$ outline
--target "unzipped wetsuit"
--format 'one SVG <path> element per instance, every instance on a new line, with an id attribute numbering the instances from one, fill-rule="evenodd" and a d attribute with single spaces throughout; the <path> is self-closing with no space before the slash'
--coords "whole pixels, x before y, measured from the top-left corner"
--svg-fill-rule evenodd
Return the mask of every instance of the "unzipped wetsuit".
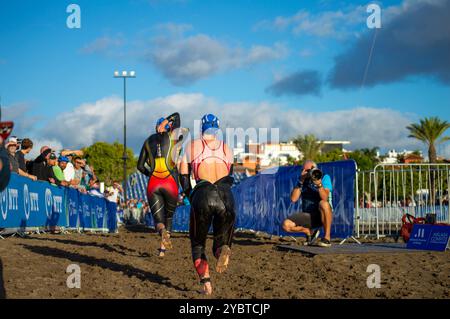
<path id="1" fill-rule="evenodd" d="M 190 236 L 193 260 L 195 268 L 201 280 L 205 280 L 204 276 L 208 269 L 208 265 L 205 250 L 206 241 L 209 229 L 212 223 L 213 229 L 213 253 L 216 258 L 219 258 L 221 247 L 226 246 L 231 247 L 231 243 L 234 230 L 235 217 L 234 198 L 231 189 L 234 179 L 230 176 L 232 173 L 232 164 L 227 157 L 225 153 L 225 146 L 223 142 L 215 149 L 211 149 L 203 139 L 202 141 L 203 148 L 201 153 L 188 164 L 189 170 L 193 172 L 196 182 L 195 188 L 191 191 L 187 179 L 189 175 L 182 175 L 182 185 L 186 193 L 190 194 L 191 209 L 190 216 Z M 199 166 L 207 159 L 213 159 L 219 163 L 225 163 L 230 175 L 223 177 L 214 183 L 201 179 L 198 174 Z"/>
<path id="2" fill-rule="evenodd" d="M 172 229 L 172 218 L 177 205 L 179 190 L 179 182 L 177 169 L 173 154 L 176 140 L 173 140 L 172 131 L 180 127 L 180 117 L 178 113 L 175 113 L 166 118 L 169 122 L 170 129 L 165 132 L 153 134 L 145 141 L 140 154 L 137 167 L 140 172 L 149 177 L 150 177 L 147 190 L 147 195 L 150 208 L 154 221 L 155 227 L 159 224 L 164 224 L 169 233 Z M 149 168 L 144 165 L 147 164 Z"/>

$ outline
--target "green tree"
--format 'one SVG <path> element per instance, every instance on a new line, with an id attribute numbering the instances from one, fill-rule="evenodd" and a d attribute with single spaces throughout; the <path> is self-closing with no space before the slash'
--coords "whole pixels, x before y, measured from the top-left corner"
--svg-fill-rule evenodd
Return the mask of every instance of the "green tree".
<path id="1" fill-rule="evenodd" d="M 361 171 L 366 171 L 373 170 L 374 167 L 379 163 L 379 159 L 377 157 L 378 146 L 374 148 L 370 149 L 367 148 L 354 150 L 354 151 L 348 154 L 349 159 L 353 159 L 357 163 L 358 167 Z"/>
<path id="2" fill-rule="evenodd" d="M 124 148 L 122 143 L 115 142 L 111 144 L 104 142 L 98 142 L 82 150 L 87 158 L 89 164 L 93 166 L 99 179 L 107 184 L 111 184 L 115 180 L 122 182 L 123 180 L 123 152 Z M 137 161 L 131 148 L 127 148 L 127 173 L 128 175 L 136 171 Z"/>
<path id="3" fill-rule="evenodd" d="M 450 140 L 450 136 L 442 136 L 449 127 L 450 129 L 450 123 L 441 120 L 437 117 L 432 117 L 428 118 L 420 119 L 420 123 L 413 123 L 406 127 L 410 133 L 409 137 L 417 139 L 424 143 L 428 146 L 428 154 L 430 163 L 436 163 L 437 161 L 436 145 L 444 142 Z"/>
<path id="4" fill-rule="evenodd" d="M 321 150 L 323 146 L 323 143 L 317 139 L 314 135 L 310 134 L 304 136 L 300 135 L 293 140 L 293 143 L 302 154 L 304 159 L 314 160 L 315 161 L 320 153 Z"/>
<path id="5" fill-rule="evenodd" d="M 321 163 L 330 162 L 339 161 L 344 159 L 344 154 L 342 150 L 340 149 L 334 149 L 334 150 L 324 153 L 319 154 L 316 159 L 317 162 Z"/>

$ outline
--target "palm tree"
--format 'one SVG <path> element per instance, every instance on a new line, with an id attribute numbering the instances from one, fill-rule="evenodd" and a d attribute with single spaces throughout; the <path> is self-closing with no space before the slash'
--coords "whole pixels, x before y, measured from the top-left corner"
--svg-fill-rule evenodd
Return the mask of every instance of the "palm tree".
<path id="1" fill-rule="evenodd" d="M 420 119 L 420 123 L 414 123 L 406 127 L 410 132 L 409 137 L 418 139 L 428 145 L 428 154 L 430 163 L 437 163 L 436 145 L 444 142 L 450 140 L 450 136 L 442 136 L 447 129 L 450 128 L 450 124 L 446 121 L 442 121 L 437 117 L 433 117 L 429 118 Z M 430 171 L 430 204 L 433 205 L 435 204 L 435 170 L 432 175 Z"/>
<path id="2" fill-rule="evenodd" d="M 436 145 L 444 142 L 450 140 L 450 136 L 442 136 L 447 129 L 450 128 L 450 124 L 446 121 L 442 121 L 437 117 L 433 117 L 429 118 L 420 119 L 420 123 L 413 123 L 406 127 L 410 133 L 409 137 L 418 139 L 428 145 L 428 154 L 430 163 L 437 163 Z"/>
<path id="3" fill-rule="evenodd" d="M 321 150 L 323 146 L 323 142 L 319 141 L 314 135 L 310 134 L 311 135 L 307 135 L 303 136 L 301 135 L 294 139 L 293 143 L 302 154 L 304 159 L 315 160 L 320 153 Z"/>

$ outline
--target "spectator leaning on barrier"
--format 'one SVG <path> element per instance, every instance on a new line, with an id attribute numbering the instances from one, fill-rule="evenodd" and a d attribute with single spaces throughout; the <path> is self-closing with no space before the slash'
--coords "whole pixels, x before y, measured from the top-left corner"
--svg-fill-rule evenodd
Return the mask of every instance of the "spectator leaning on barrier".
<path id="1" fill-rule="evenodd" d="M 53 173 L 59 183 L 63 186 L 68 186 L 69 184 L 70 183 L 66 181 L 65 178 L 63 171 L 63 167 L 65 168 L 67 164 L 68 160 L 67 157 L 60 156 L 57 161 L 56 165 L 52 165 L 52 167 Z M 52 154 L 51 157 L 53 157 Z"/>
<path id="2" fill-rule="evenodd" d="M 17 151 L 16 153 L 18 147 L 17 138 L 11 136 L 6 144 L 6 147 L 8 154 L 10 164 L 10 168 L 12 172 L 19 174 L 21 176 L 27 177 L 33 180 L 34 180 L 38 179 L 34 176 L 29 174 L 25 171 L 20 168 L 20 164 L 18 159 L 16 155 Z"/>
<path id="3" fill-rule="evenodd" d="M 47 180 L 47 160 L 50 155 L 52 151 L 48 146 L 42 146 L 40 150 L 40 155 L 33 161 L 31 174 L 36 176 L 38 180 L 48 181 Z"/>
<path id="4" fill-rule="evenodd" d="M 297 202 L 302 196 L 302 211 L 294 214 L 285 219 L 282 225 L 284 231 L 291 232 L 304 233 L 307 237 L 307 245 L 313 244 L 319 234 L 320 228 L 323 226 L 325 233 L 323 238 L 318 241 L 317 245 L 323 247 L 331 247 L 330 239 L 332 215 L 331 197 L 332 185 L 330 175 L 325 175 L 318 169 L 316 164 L 311 159 L 304 162 L 302 171 L 298 182 L 291 193 L 291 202 Z"/>
<path id="5" fill-rule="evenodd" d="M 75 185 L 77 189 L 83 192 L 86 192 L 86 188 L 85 179 L 86 174 L 82 167 L 83 163 L 82 159 L 78 156 L 75 156 L 73 161 L 74 163 L 75 174 L 74 179 L 72 185 Z"/>
<path id="6" fill-rule="evenodd" d="M 66 156 L 69 160 L 66 167 L 63 170 L 65 176 L 65 180 L 68 182 L 72 182 L 74 180 L 75 176 L 75 171 L 74 166 L 72 162 L 75 156 L 82 156 L 83 154 L 84 153 L 80 150 L 62 150 L 60 154 L 62 156 Z"/>
<path id="7" fill-rule="evenodd" d="M 23 172 L 27 172 L 28 171 L 27 166 L 27 162 L 25 158 L 26 155 L 30 153 L 33 147 L 33 143 L 30 139 L 26 138 L 22 140 L 20 150 L 16 152 L 16 157 L 19 163 L 19 167 Z"/>
<path id="8" fill-rule="evenodd" d="M 55 154 L 54 153 L 50 153 L 46 160 L 45 175 L 45 180 L 53 184 L 65 186 L 69 184 L 65 181 L 60 181 L 56 176 L 53 169 L 54 166 L 57 166 L 57 158 Z"/>

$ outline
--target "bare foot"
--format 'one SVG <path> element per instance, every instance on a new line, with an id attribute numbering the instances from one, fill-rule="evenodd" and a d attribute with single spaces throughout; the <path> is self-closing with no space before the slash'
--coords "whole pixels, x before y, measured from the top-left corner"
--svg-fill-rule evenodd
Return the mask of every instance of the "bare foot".
<path id="1" fill-rule="evenodd" d="M 165 255 L 166 249 L 161 248 L 159 249 L 158 250 L 158 257 L 164 257 Z"/>
<path id="2" fill-rule="evenodd" d="M 167 249 L 172 249 L 173 247 L 170 238 L 170 233 L 166 230 L 164 229 L 162 232 L 161 236 L 162 238 L 161 244 Z"/>
<path id="3" fill-rule="evenodd" d="M 210 281 L 209 280 L 203 283 L 203 287 L 201 293 L 205 295 L 212 295 L 212 286 Z"/>
<path id="4" fill-rule="evenodd" d="M 231 254 L 231 250 L 229 246 L 225 245 L 220 248 L 220 253 L 216 266 L 216 271 L 219 273 L 223 273 L 227 268 L 229 261 L 229 259 Z"/>

